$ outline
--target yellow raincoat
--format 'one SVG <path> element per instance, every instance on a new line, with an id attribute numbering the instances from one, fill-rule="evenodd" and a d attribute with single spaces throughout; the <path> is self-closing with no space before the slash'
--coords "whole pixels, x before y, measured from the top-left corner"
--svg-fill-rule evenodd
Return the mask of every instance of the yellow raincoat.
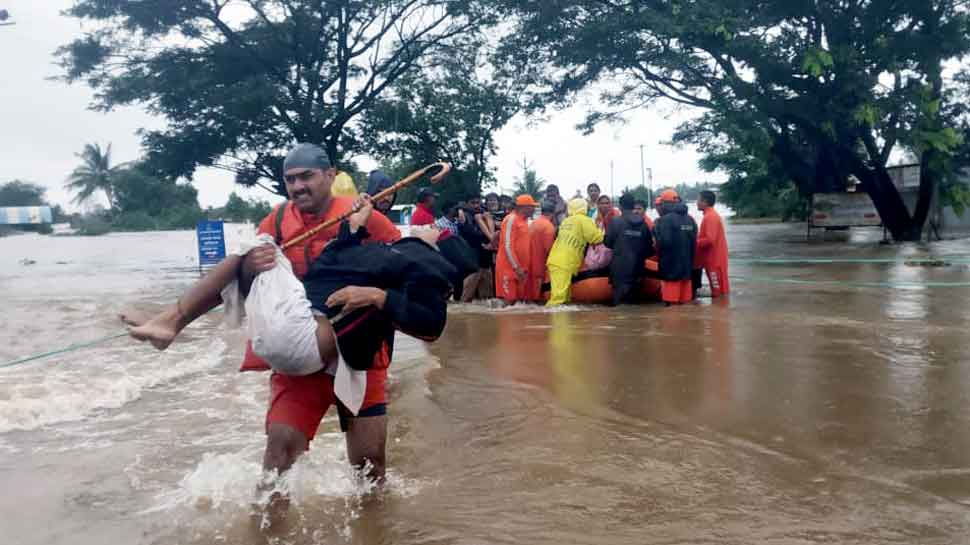
<path id="1" fill-rule="evenodd" d="M 551 292 L 547 307 L 569 303 L 572 278 L 580 270 L 588 244 L 603 243 L 604 235 L 597 227 L 593 219 L 587 216 L 587 203 L 585 199 L 577 198 L 568 202 L 568 216 L 561 224 L 554 244 L 547 260 L 551 285 Z"/>
<path id="2" fill-rule="evenodd" d="M 358 193 L 353 180 L 346 172 L 339 172 L 335 178 L 331 188 L 331 194 L 336 196 L 357 197 Z"/>

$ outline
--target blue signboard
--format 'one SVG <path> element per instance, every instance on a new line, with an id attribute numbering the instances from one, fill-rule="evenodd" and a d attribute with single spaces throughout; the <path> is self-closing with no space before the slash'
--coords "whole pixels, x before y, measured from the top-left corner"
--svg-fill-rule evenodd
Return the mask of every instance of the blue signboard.
<path id="1" fill-rule="evenodd" d="M 199 221 L 197 225 L 197 232 L 199 259 L 200 267 L 218 264 L 226 256 L 223 221 Z"/>

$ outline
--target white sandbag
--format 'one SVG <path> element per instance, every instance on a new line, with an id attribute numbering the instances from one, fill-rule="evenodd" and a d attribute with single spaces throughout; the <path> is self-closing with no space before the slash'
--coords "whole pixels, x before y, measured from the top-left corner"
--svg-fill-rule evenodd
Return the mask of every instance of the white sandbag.
<path id="1" fill-rule="evenodd" d="M 248 317 L 248 329 L 254 353 L 268 363 L 274 370 L 284 374 L 301 376 L 317 372 L 323 368 L 317 344 L 316 335 L 317 324 L 314 318 L 302 282 L 294 275 L 290 262 L 276 246 L 276 267 L 256 276 L 244 303 L 245 313 Z M 222 292 L 229 323 L 241 321 L 238 286 L 234 282 Z M 276 245 L 272 238 L 264 234 L 254 239 L 240 242 L 239 248 L 232 249 L 235 255 L 245 255 L 250 250 L 262 244 Z"/>

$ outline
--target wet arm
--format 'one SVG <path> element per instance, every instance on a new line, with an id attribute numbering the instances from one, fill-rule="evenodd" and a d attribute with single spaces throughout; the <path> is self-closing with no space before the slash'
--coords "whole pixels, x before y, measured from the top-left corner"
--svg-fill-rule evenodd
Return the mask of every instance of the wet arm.
<path id="1" fill-rule="evenodd" d="M 702 221 L 698 234 L 696 243 L 698 249 L 706 250 L 713 247 L 714 241 L 710 231 L 713 231 L 711 221 Z"/>
<path id="2" fill-rule="evenodd" d="M 601 244 L 604 240 L 604 234 L 590 218 L 588 222 L 584 222 L 584 227 L 583 231 L 586 238 L 586 242 L 589 244 Z"/>
<path id="3" fill-rule="evenodd" d="M 617 237 L 618 226 L 611 220 L 607 226 L 606 234 L 603 242 L 608 248 L 612 249 L 614 248 Z"/>

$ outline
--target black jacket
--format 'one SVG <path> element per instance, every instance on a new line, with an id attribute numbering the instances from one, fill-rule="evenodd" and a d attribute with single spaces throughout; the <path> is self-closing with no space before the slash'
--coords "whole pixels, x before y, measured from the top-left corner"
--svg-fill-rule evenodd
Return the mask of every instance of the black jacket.
<path id="1" fill-rule="evenodd" d="M 451 264 L 437 251 L 418 238 L 405 238 L 392 244 L 361 244 L 369 236 L 363 227 L 352 235 L 345 221 L 336 239 L 330 243 L 313 263 L 304 279 L 304 286 L 312 307 L 324 313 L 331 321 L 336 332 L 341 353 L 350 366 L 357 369 L 369 368 L 382 340 L 392 342 L 394 329 L 424 340 L 436 340 L 444 330 L 447 318 L 447 299 L 452 287 L 450 280 L 455 271 Z M 331 294 L 345 286 L 379 287 L 387 292 L 384 309 L 359 309 L 343 316 L 340 308 L 329 308 L 324 303 Z"/>
<path id="2" fill-rule="evenodd" d="M 482 244 L 490 242 L 478 226 L 475 220 L 474 215 L 478 213 L 482 213 L 481 209 L 475 209 L 468 207 L 462 208 L 464 215 L 464 222 L 459 224 L 459 233 L 464 240 L 468 243 L 471 248 L 476 250 L 480 249 Z"/>
<path id="3" fill-rule="evenodd" d="M 669 203 L 664 203 L 662 215 L 655 224 L 655 234 L 659 256 L 659 271 L 661 279 L 674 281 L 690 279 L 692 274 L 697 234 L 697 226 L 694 220 L 688 215 L 686 205 Z"/>
<path id="4" fill-rule="evenodd" d="M 610 274 L 611 282 L 615 285 L 634 282 L 642 278 L 645 273 L 644 261 L 654 254 L 653 235 L 642 217 L 634 215 L 629 211 L 624 211 L 622 216 L 613 218 L 608 226 L 604 241 L 605 245 L 613 250 L 613 258 L 610 264 Z"/>

